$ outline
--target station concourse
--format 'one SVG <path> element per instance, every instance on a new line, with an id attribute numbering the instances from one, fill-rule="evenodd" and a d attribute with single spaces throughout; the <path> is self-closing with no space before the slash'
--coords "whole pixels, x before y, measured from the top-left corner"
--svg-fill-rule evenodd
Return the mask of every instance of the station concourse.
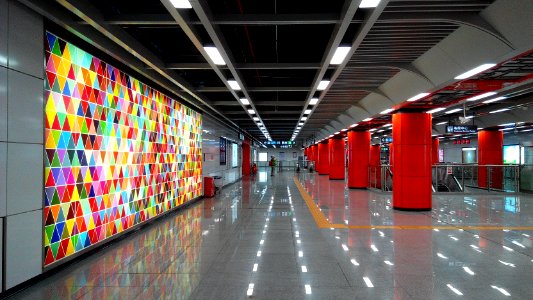
<path id="1" fill-rule="evenodd" d="M 0 298 L 14 299 L 533 299 L 533 114 L 533 0 L 343 0 L 326 2 L 313 0 L 161 0 L 157 1 L 123 0 L 0 0 Z"/>

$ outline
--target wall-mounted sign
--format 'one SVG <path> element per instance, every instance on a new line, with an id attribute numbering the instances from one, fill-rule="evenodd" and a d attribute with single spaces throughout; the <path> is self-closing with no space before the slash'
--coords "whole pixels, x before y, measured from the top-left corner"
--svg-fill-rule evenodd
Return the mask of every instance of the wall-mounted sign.
<path id="1" fill-rule="evenodd" d="M 220 165 L 226 165 L 226 139 L 221 137 L 220 138 L 219 144 L 220 160 Z"/>
<path id="2" fill-rule="evenodd" d="M 381 144 L 388 144 L 392 143 L 392 137 L 381 137 Z"/>
<path id="3" fill-rule="evenodd" d="M 454 140 L 453 143 L 454 144 L 470 144 L 470 139 L 462 139 L 458 140 Z"/>
<path id="4" fill-rule="evenodd" d="M 449 125 L 447 126 L 446 127 L 446 133 L 477 133 L 478 129 L 477 130 L 477 125 Z"/>
<path id="5" fill-rule="evenodd" d="M 265 141 L 264 144 L 267 145 L 294 145 L 297 144 L 293 141 Z"/>
<path id="6" fill-rule="evenodd" d="M 240 133 L 239 134 L 239 140 L 244 140 L 245 139 L 244 134 Z"/>

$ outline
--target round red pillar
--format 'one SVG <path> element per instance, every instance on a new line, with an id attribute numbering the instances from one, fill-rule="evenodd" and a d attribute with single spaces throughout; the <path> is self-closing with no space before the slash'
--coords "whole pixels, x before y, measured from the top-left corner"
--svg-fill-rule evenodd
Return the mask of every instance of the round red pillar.
<path id="1" fill-rule="evenodd" d="M 242 175 L 250 175 L 251 171 L 251 148 L 248 140 L 244 140 L 242 144 Z"/>
<path id="2" fill-rule="evenodd" d="M 432 121 L 432 115 L 424 112 L 417 113 L 398 113 L 393 115 L 393 162 L 394 166 L 393 171 L 393 205 L 395 209 L 406 210 L 431 210 L 432 204 L 432 196 L 431 159 L 432 143 L 431 139 Z"/>
<path id="3" fill-rule="evenodd" d="M 369 131 L 349 131 L 348 134 L 348 188 L 368 188 L 368 181 L 370 153 L 370 142 L 371 136 Z M 378 147 L 378 162 L 379 160 L 379 145 Z"/>
<path id="4" fill-rule="evenodd" d="M 483 167 L 482 165 L 503 165 L 503 132 L 498 130 L 491 131 L 487 130 L 478 131 L 478 186 L 486 188 L 488 187 L 488 180 L 487 167 Z M 497 168 L 493 167 L 491 170 L 491 183 L 490 187 L 500 189 L 502 188 L 502 168 Z"/>
<path id="5" fill-rule="evenodd" d="M 330 161 L 329 179 L 338 180 L 344 180 L 345 176 L 345 157 L 346 157 L 344 152 L 345 148 L 344 143 L 344 139 L 339 136 L 338 137 L 334 137 L 329 140 L 330 149 L 329 150 Z"/>
<path id="6" fill-rule="evenodd" d="M 317 172 L 321 175 L 328 175 L 329 173 L 329 151 L 328 140 L 326 140 L 319 143 L 318 146 Z"/>
<path id="7" fill-rule="evenodd" d="M 370 176 L 369 181 L 375 181 L 375 186 L 371 186 L 377 188 L 381 188 L 381 169 L 380 167 L 381 163 L 381 159 L 380 154 L 381 148 L 379 144 L 375 144 L 377 145 L 371 145 L 370 148 L 370 153 L 369 164 L 371 168 L 370 171 Z"/>
<path id="8" fill-rule="evenodd" d="M 436 164 L 439 163 L 439 139 L 437 138 L 433 138 L 432 141 L 432 164 Z"/>

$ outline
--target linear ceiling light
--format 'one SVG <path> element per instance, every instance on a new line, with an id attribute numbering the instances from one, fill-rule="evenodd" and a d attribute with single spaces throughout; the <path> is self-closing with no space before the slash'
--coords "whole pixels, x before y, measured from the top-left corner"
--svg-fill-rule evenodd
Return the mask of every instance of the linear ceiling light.
<path id="1" fill-rule="evenodd" d="M 318 85 L 317 89 L 318 91 L 322 91 L 326 89 L 330 82 L 329 80 L 321 80 Z"/>
<path id="2" fill-rule="evenodd" d="M 304 111 L 304 115 L 307 115 L 311 113 L 311 109 L 307 109 Z"/>
<path id="3" fill-rule="evenodd" d="M 307 120 L 307 117 L 303 117 L 302 116 L 301 121 L 303 121 Z"/>
<path id="4" fill-rule="evenodd" d="M 350 125 L 350 129 L 351 128 L 358 126 L 358 123 L 357 123 Z"/>
<path id="5" fill-rule="evenodd" d="M 255 110 L 251 109 L 249 109 L 247 110 L 249 114 L 255 114 Z"/>
<path id="6" fill-rule="evenodd" d="M 334 65 L 338 65 L 342 64 L 351 48 L 350 46 L 338 46 L 330 62 L 330 64 Z"/>
<path id="7" fill-rule="evenodd" d="M 495 102 L 497 101 L 506 99 L 508 97 L 502 96 L 500 97 L 496 97 L 498 98 L 490 99 L 482 102 L 485 103 L 487 103 L 485 104 Z"/>
<path id="8" fill-rule="evenodd" d="M 447 108 L 439 107 L 441 108 L 437 108 L 427 111 L 426 113 L 432 114 L 438 112 L 445 110 Z"/>
<path id="9" fill-rule="evenodd" d="M 188 9 L 192 8 L 192 6 L 188 0 L 170 0 L 171 4 L 176 8 Z"/>
<path id="10" fill-rule="evenodd" d="M 305 124 L 303 122 L 299 122 L 301 123 L 299 123 L 297 124 L 301 126 Z"/>
<path id="11" fill-rule="evenodd" d="M 240 86 L 236 80 L 229 80 L 227 81 L 230 86 L 233 90 L 241 90 L 241 87 Z"/>
<path id="12" fill-rule="evenodd" d="M 311 98 L 309 104 L 310 105 L 316 105 L 318 102 L 318 98 Z"/>
<path id="13" fill-rule="evenodd" d="M 373 8 L 377 7 L 381 0 L 362 0 L 359 6 L 359 8 Z"/>
<path id="14" fill-rule="evenodd" d="M 493 63 L 489 63 L 487 64 L 483 64 L 477 67 L 462 74 L 455 77 L 456 80 L 459 80 L 468 78 L 480 73 L 493 67 L 497 65 Z"/>
<path id="15" fill-rule="evenodd" d="M 395 110 L 393 109 L 387 109 L 383 111 L 379 114 L 387 114 Z"/>
<path id="16" fill-rule="evenodd" d="M 431 94 L 429 93 L 420 93 L 406 100 L 407 102 L 411 102 L 416 101 L 425 97 Z"/>
<path id="17" fill-rule="evenodd" d="M 241 98 L 239 99 L 242 104 L 245 105 L 249 105 L 250 103 L 248 99 L 246 98 Z"/>
<path id="18" fill-rule="evenodd" d="M 445 112 L 445 114 L 451 114 L 457 112 L 462 111 L 462 108 L 459 108 L 455 109 Z"/>
<path id="19" fill-rule="evenodd" d="M 434 125 L 441 125 L 446 124 L 449 122 L 447 121 L 443 121 L 445 122 L 441 122 Z"/>
<path id="20" fill-rule="evenodd" d="M 226 65 L 225 61 L 224 60 L 217 48 L 212 46 L 205 46 L 203 47 L 206 52 L 215 65 Z"/>
<path id="21" fill-rule="evenodd" d="M 472 97 L 468 98 L 467 101 L 474 101 L 485 98 L 490 97 L 498 93 L 494 92 L 488 92 Z"/>
<path id="22" fill-rule="evenodd" d="M 373 119 L 371 118 L 366 118 L 361 121 L 365 122 L 370 121 Z"/>
<path id="23" fill-rule="evenodd" d="M 259 118 L 257 117 L 253 117 L 254 122 L 255 121 L 259 121 Z"/>
<path id="24" fill-rule="evenodd" d="M 489 112 L 492 113 L 490 114 L 502 112 L 510 110 L 509 108 L 504 108 L 502 109 L 501 109 Z"/>

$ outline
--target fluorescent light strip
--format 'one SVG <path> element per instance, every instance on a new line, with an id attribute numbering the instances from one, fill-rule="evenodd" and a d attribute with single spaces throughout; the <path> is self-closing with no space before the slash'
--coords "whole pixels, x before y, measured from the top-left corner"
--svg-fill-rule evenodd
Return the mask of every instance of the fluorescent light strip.
<path id="1" fill-rule="evenodd" d="M 253 294 L 254 284 L 252 283 L 250 283 L 247 291 L 247 296 L 252 296 Z"/>
<path id="2" fill-rule="evenodd" d="M 463 110 L 460 108 L 456 108 L 458 109 L 453 109 L 449 111 L 445 112 L 445 114 L 450 114 L 461 111 Z"/>
<path id="3" fill-rule="evenodd" d="M 371 248 L 374 252 L 378 252 L 379 251 L 377 247 L 373 244 L 371 244 Z"/>
<path id="4" fill-rule="evenodd" d="M 317 87 L 317 91 L 322 91 L 326 89 L 330 82 L 329 80 L 321 80 L 318 85 Z"/>
<path id="5" fill-rule="evenodd" d="M 354 259 L 352 259 L 350 260 L 353 265 L 358 266 L 359 266 L 359 263 Z"/>
<path id="6" fill-rule="evenodd" d="M 490 63 L 486 64 L 483 64 L 462 74 L 455 77 L 456 80 L 460 80 L 468 78 L 487 70 L 495 66 L 496 66 L 496 64 Z"/>
<path id="7" fill-rule="evenodd" d="M 362 1 L 359 6 L 359 8 L 373 8 L 377 7 L 381 0 L 362 0 Z"/>
<path id="8" fill-rule="evenodd" d="M 441 108 L 437 108 L 427 111 L 426 113 L 432 114 L 438 112 L 445 110 L 447 108 L 439 107 Z"/>
<path id="9" fill-rule="evenodd" d="M 507 97 L 503 96 L 499 97 L 496 98 L 492 99 L 490 99 L 482 102 L 485 103 L 490 103 L 502 100 L 507 99 Z"/>
<path id="10" fill-rule="evenodd" d="M 359 125 L 360 124 L 356 123 L 351 125 L 350 124 L 350 128 L 351 128 L 355 127 Z"/>
<path id="11" fill-rule="evenodd" d="M 343 244 L 341 245 L 344 251 L 348 251 L 350 249 L 346 246 L 348 245 Z"/>
<path id="12" fill-rule="evenodd" d="M 373 119 L 371 118 L 366 118 L 361 121 L 365 122 L 370 121 Z"/>
<path id="13" fill-rule="evenodd" d="M 469 267 L 463 267 L 464 271 L 470 275 L 473 275 L 471 276 L 475 275 L 475 271 L 474 273 Z"/>
<path id="14" fill-rule="evenodd" d="M 256 262 L 253 266 L 253 272 L 256 272 L 258 268 L 258 264 Z"/>
<path id="15" fill-rule="evenodd" d="M 510 296 L 512 295 L 505 290 L 505 289 L 492 285 L 491 286 L 492 288 L 497 290 L 501 293 L 506 296 Z"/>
<path id="16" fill-rule="evenodd" d="M 304 111 L 304 115 L 307 115 L 311 113 L 311 109 L 307 109 Z"/>
<path id="17" fill-rule="evenodd" d="M 240 98 L 240 102 L 244 105 L 249 105 L 250 103 L 248 99 L 246 98 Z"/>
<path id="18" fill-rule="evenodd" d="M 508 111 L 511 109 L 507 108 L 503 108 L 505 109 L 501 109 L 489 112 L 489 113 L 494 114 L 494 113 L 498 113 L 506 111 Z"/>
<path id="19" fill-rule="evenodd" d="M 308 294 L 312 294 L 311 286 L 308 284 L 306 284 L 305 287 L 305 293 Z"/>
<path id="20" fill-rule="evenodd" d="M 307 267 L 306 266 L 302 266 L 301 268 L 303 273 L 306 273 L 307 271 Z"/>
<path id="21" fill-rule="evenodd" d="M 488 92 L 486 93 L 485 93 L 468 98 L 466 101 L 474 101 L 489 97 L 493 96 L 497 94 L 496 92 Z"/>
<path id="22" fill-rule="evenodd" d="M 251 109 L 249 109 L 247 110 L 249 114 L 255 114 L 255 110 Z"/>
<path id="23" fill-rule="evenodd" d="M 318 102 L 318 98 L 311 98 L 309 104 L 310 105 L 316 105 Z"/>
<path id="24" fill-rule="evenodd" d="M 299 120 L 303 121 L 307 120 L 307 117 L 303 117 Z"/>
<path id="25" fill-rule="evenodd" d="M 406 100 L 407 102 L 411 102 L 419 100 L 431 94 L 429 93 L 421 93 L 419 94 L 418 94 Z"/>
<path id="26" fill-rule="evenodd" d="M 171 4 L 176 8 L 183 9 L 188 9 L 192 8 L 192 6 L 188 0 L 170 0 Z"/>
<path id="27" fill-rule="evenodd" d="M 447 121 L 443 121 L 445 122 L 441 122 L 434 125 L 441 125 L 446 124 L 449 122 Z"/>
<path id="28" fill-rule="evenodd" d="M 461 296 L 464 294 L 450 284 L 447 284 L 447 287 L 451 290 L 456 294 L 460 296 Z"/>
<path id="29" fill-rule="evenodd" d="M 339 46 L 335 51 L 335 52 L 330 62 L 330 64 L 335 65 L 341 65 L 344 60 L 349 52 L 351 48 L 352 47 L 346 46 Z"/>
<path id="30" fill-rule="evenodd" d="M 226 65 L 226 63 L 220 53 L 216 47 L 210 46 L 205 46 L 203 47 L 206 52 L 215 65 Z"/>
<path id="31" fill-rule="evenodd" d="M 368 288 L 374 287 L 373 283 L 371 281 L 368 277 L 363 277 L 363 279 Z"/>
<path id="32" fill-rule="evenodd" d="M 383 111 L 379 114 L 387 114 L 395 110 L 393 109 L 387 109 Z"/>
<path id="33" fill-rule="evenodd" d="M 237 81 L 235 80 L 228 80 L 227 82 L 233 90 L 241 90 L 241 88 Z"/>

